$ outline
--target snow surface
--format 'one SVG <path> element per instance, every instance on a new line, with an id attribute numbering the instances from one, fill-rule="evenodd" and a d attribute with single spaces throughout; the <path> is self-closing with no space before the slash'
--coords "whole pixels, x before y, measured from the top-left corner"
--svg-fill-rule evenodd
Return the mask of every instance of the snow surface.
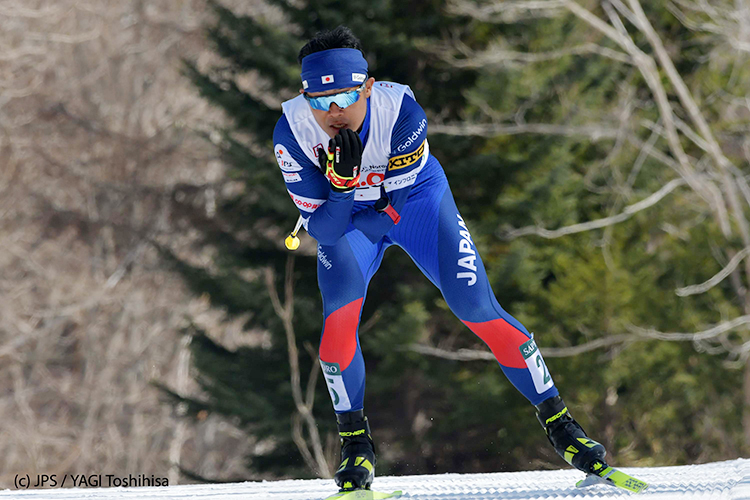
<path id="1" fill-rule="evenodd" d="M 473 500 L 540 499 L 623 498 L 634 494 L 606 485 L 596 485 L 578 489 L 574 484 L 585 476 L 576 470 L 547 471 L 480 474 L 457 474 L 378 477 L 374 484 L 376 490 L 387 492 L 403 490 L 402 500 Z M 200 485 L 179 485 L 166 487 L 116 488 L 73 488 L 34 490 L 0 490 L 0 499 L 41 500 L 85 500 L 89 499 L 120 500 L 150 499 L 161 500 L 187 499 L 192 500 L 320 500 L 337 491 L 332 480 L 287 480 L 279 481 Z M 649 488 L 638 496 L 660 499 L 707 499 L 750 500 L 750 459 L 739 459 L 730 461 L 688 466 L 641 468 L 622 467 L 621 470 L 649 483 Z"/>

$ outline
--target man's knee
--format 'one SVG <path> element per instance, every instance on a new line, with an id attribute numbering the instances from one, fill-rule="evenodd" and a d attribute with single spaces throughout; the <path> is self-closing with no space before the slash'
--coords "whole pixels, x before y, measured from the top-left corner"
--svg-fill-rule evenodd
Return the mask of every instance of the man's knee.
<path id="1" fill-rule="evenodd" d="M 498 313 L 495 309 L 485 288 L 478 283 L 472 286 L 467 283 L 455 282 L 453 286 L 442 292 L 447 304 L 451 310 L 459 319 L 471 321 L 483 321 L 497 317 Z"/>

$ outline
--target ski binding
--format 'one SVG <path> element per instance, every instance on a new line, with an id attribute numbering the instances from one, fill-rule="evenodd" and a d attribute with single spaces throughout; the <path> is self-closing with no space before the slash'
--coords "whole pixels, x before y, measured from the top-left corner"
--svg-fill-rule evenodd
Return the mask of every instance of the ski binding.
<path id="1" fill-rule="evenodd" d="M 597 460 L 590 467 L 591 471 L 586 478 L 577 482 L 575 486 L 580 487 L 589 486 L 595 484 L 608 484 L 635 493 L 639 493 L 648 488 L 649 484 L 608 465 L 601 461 Z"/>

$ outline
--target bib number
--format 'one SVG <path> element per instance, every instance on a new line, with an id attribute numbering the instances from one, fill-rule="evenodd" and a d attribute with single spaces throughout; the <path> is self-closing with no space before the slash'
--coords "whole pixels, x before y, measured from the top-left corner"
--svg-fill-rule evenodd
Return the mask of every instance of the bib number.
<path id="1" fill-rule="evenodd" d="M 343 380 L 343 376 L 338 363 L 328 363 L 320 360 L 321 366 L 324 373 L 326 382 L 335 411 L 346 411 L 351 409 L 351 405 L 345 385 Z"/>
<path id="2" fill-rule="evenodd" d="M 519 347 L 521 353 L 524 358 L 532 378 L 536 392 L 540 394 L 551 388 L 554 384 L 541 354 L 534 340 L 531 339 Z"/>

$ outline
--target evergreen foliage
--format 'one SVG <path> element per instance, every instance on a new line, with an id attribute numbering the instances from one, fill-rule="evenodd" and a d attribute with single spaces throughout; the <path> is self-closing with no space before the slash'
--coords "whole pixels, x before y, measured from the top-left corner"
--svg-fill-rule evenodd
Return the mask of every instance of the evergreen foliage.
<path id="1" fill-rule="evenodd" d="M 220 147 L 224 160 L 233 168 L 229 175 L 244 186 L 239 196 L 223 198 L 212 222 L 186 202 L 183 208 L 205 235 L 204 244 L 216 250 L 212 264 L 204 269 L 167 255 L 197 294 L 206 294 L 214 306 L 222 308 L 231 316 L 251 312 L 246 329 L 269 332 L 272 345 L 228 351 L 200 332 L 193 332 L 194 365 L 207 399 L 187 402 L 190 415 L 205 409 L 231 418 L 251 434 L 273 443 L 271 450 L 248 457 L 248 469 L 254 477 L 272 475 L 304 477 L 314 473 L 305 467 L 290 435 L 295 409 L 289 387 L 290 372 L 283 326 L 272 308 L 261 271 L 269 267 L 275 270 L 280 290 L 288 253 L 281 244 L 285 231 L 293 227 L 298 212 L 289 199 L 272 153 L 272 132 L 281 108 L 267 104 L 294 97 L 300 85 L 297 52 L 314 33 L 346 23 L 365 44 L 372 74 L 379 79 L 408 83 L 421 95 L 430 95 L 445 116 L 456 117 L 464 104 L 464 97 L 452 89 L 472 85 L 475 71 L 449 71 L 427 64 L 416 47 L 420 39 L 460 25 L 459 21 L 442 16 L 428 1 L 421 5 L 362 2 L 312 2 L 301 9 L 284 2 L 270 2 L 284 13 L 290 24 L 278 25 L 259 17 L 239 16 L 217 2 L 211 2 L 217 18 L 207 32 L 222 62 L 203 72 L 194 62 L 186 61 L 185 72 L 203 97 L 222 109 L 232 120 L 232 128 L 223 131 Z M 418 367 L 434 362 L 399 348 L 416 341 L 430 318 L 423 303 L 434 309 L 435 292 L 406 257 L 390 256 L 376 283 L 371 286 L 363 319 L 362 342 L 368 364 L 368 413 L 376 430 L 376 439 L 403 449 L 380 457 L 381 470 L 388 470 L 390 455 L 412 468 L 417 454 L 409 452 L 411 420 L 422 407 L 413 405 L 405 415 L 398 401 L 419 396 L 425 384 L 414 384 L 415 390 L 406 394 L 400 389 L 414 383 Z M 313 256 L 295 255 L 295 306 L 294 327 L 300 352 L 301 374 L 309 374 L 318 361 L 307 355 L 304 345 L 317 347 L 323 321 Z M 332 436 L 336 426 L 326 388 L 318 383 L 314 410 L 322 430 Z M 258 77 L 260 83 L 252 91 L 241 87 L 239 80 L 249 74 Z M 424 15 L 419 20 L 405 10 L 417 7 Z M 430 85 L 435 79 L 445 83 L 439 87 Z"/>
<path id="2" fill-rule="evenodd" d="M 207 399 L 191 403 L 191 414 L 204 408 L 236 420 L 248 433 L 272 441 L 271 451 L 247 457 L 250 475 L 309 476 L 289 430 L 294 409 L 284 329 L 271 306 L 261 269 L 274 268 L 280 290 L 288 254 L 280 243 L 297 218 L 271 152 L 271 134 L 281 109 L 271 104 L 294 96 L 299 88 L 298 49 L 317 31 L 345 23 L 363 41 L 373 77 L 409 84 L 432 121 L 488 122 L 487 108 L 500 117 L 522 116 L 525 122 L 582 125 L 596 118 L 602 127 L 618 128 L 613 112 L 626 89 L 635 89 L 635 111 L 643 119 L 658 120 L 645 84 L 631 66 L 603 58 L 571 55 L 540 62 L 466 68 L 452 67 L 438 54 L 447 40 L 459 38 L 464 46 L 477 51 L 499 44 L 516 51 L 543 52 L 582 44 L 592 37 L 569 15 L 496 24 L 449 15 L 443 2 L 311 1 L 302 6 L 282 1 L 269 2 L 285 15 L 286 23 L 273 23 L 260 16 L 238 16 L 215 2 L 216 21 L 207 32 L 223 62 L 204 72 L 188 62 L 185 70 L 203 96 L 231 116 L 234 126 L 222 132 L 221 153 L 244 190 L 237 197 L 223 197 L 215 219 L 202 219 L 206 245 L 216 249 L 212 265 L 202 270 L 171 256 L 192 288 L 232 315 L 251 312 L 246 328 L 270 333 L 270 346 L 226 350 L 201 333 L 194 332 L 195 367 Z M 468 223 L 500 303 L 532 331 L 541 347 L 567 347 L 626 332 L 633 324 L 665 331 L 694 331 L 716 321 L 716 311 L 737 315 L 738 307 L 723 285 L 704 295 L 679 299 L 674 288 L 704 281 L 719 270 L 711 248 L 718 229 L 706 221 L 706 210 L 682 192 L 614 227 L 552 240 L 530 237 L 506 241 L 504 228 L 538 224 L 553 228 L 613 215 L 629 202 L 613 187 L 632 174 L 634 193 L 653 193 L 671 178 L 663 166 L 648 158 L 633 172 L 639 150 L 606 138 L 557 135 L 516 135 L 487 138 L 431 135 L 431 150 L 445 168 L 459 207 Z M 366 406 L 379 454 L 378 474 L 490 471 L 562 466 L 540 428 L 527 401 L 507 381 L 494 361 L 462 362 L 426 357 L 407 349 L 414 342 L 448 349 L 485 348 L 451 313 L 440 295 L 403 252 L 392 250 L 370 285 L 359 332 L 368 372 Z M 546 357 L 551 373 L 574 415 L 593 438 L 603 442 L 618 465 L 685 463 L 734 457 L 739 454 L 741 373 L 725 368 L 721 358 L 696 350 L 691 343 L 637 342 L 567 358 Z M 302 354 L 306 343 L 316 348 L 323 323 L 313 256 L 297 255 L 294 269 L 295 291 L 294 327 Z M 676 46 L 687 46 L 678 63 L 694 87 L 712 89 L 723 85 L 721 72 L 700 64 L 706 49 L 689 42 L 691 34 L 661 6 L 650 5 L 648 14 Z M 323 383 L 319 383 L 314 411 L 323 433 L 334 431 L 333 413 Z M 301 354 L 302 376 L 315 368 L 315 358 Z M 254 90 L 242 89 L 238 82 L 249 74 L 260 82 Z M 201 219 L 200 211 L 185 205 L 186 213 Z"/>
<path id="3" fill-rule="evenodd" d="M 703 295 L 681 298 L 674 293 L 681 285 L 704 282 L 722 268 L 716 261 L 716 243 L 722 239 L 718 229 L 710 220 L 707 206 L 685 189 L 661 201 L 659 205 L 611 228 L 549 240 L 530 236 L 502 245 L 502 227 L 536 225 L 552 229 L 615 215 L 630 201 L 625 201 L 623 188 L 628 178 L 636 201 L 656 191 L 675 175 L 650 157 L 637 167 L 640 150 L 615 139 L 521 135 L 489 139 L 480 149 L 485 162 L 459 153 L 452 167 L 463 169 L 463 177 L 479 181 L 452 185 L 466 216 L 482 229 L 483 257 L 500 302 L 537 335 L 541 347 L 565 347 L 629 332 L 632 324 L 669 332 L 698 332 L 722 318 L 742 316 L 742 308 L 727 282 Z M 614 463 L 653 465 L 691 462 L 734 457 L 741 453 L 742 374 L 700 345 L 651 341 L 626 344 L 607 353 L 595 351 L 572 358 L 546 359 L 560 391 L 588 433 L 605 444 Z M 593 122 L 601 127 L 629 127 L 615 121 L 617 107 L 634 92 L 634 120 L 657 120 L 656 110 L 641 76 L 629 66 L 601 57 L 565 56 L 539 64 L 512 64 L 499 68 L 485 67 L 470 95 L 500 114 L 528 108 L 524 118 L 527 123 L 557 123 L 573 127 Z M 542 52 L 591 42 L 591 32 L 569 26 L 571 15 L 523 23 L 524 36 L 498 35 L 508 50 Z M 702 87 L 718 76 L 701 64 L 709 48 L 691 42 L 693 35 L 670 14 L 650 2 L 648 14 L 673 47 L 685 47 L 676 62 L 690 86 Z M 499 190 L 485 171 L 494 156 L 503 183 Z M 488 119 L 477 106 L 466 117 L 475 122 Z M 597 39 L 604 47 L 612 43 Z M 642 142 L 650 138 L 642 131 Z"/>

